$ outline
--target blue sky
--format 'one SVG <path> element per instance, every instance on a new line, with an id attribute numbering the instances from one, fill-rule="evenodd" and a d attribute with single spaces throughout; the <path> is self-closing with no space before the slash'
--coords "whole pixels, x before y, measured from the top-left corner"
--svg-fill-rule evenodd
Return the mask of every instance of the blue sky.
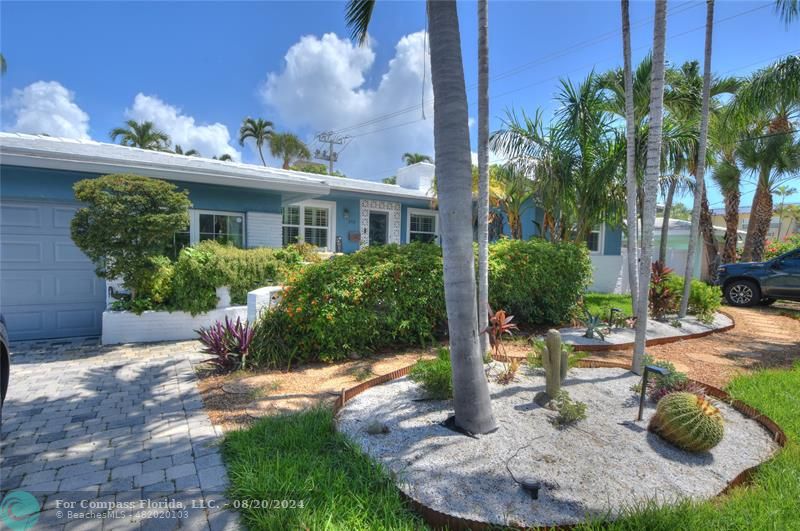
<path id="1" fill-rule="evenodd" d="M 358 48 L 349 43 L 343 20 L 344 2 L 56 2 L 1 2 L 0 7 L 0 48 L 8 62 L 8 72 L 2 79 L 2 130 L 38 130 L 108 141 L 108 131 L 128 118 L 151 119 L 177 139 L 209 156 L 227 151 L 247 162 L 258 162 L 252 147 L 241 148 L 235 138 L 243 116 L 259 116 L 274 121 L 277 129 L 293 131 L 312 144 L 315 131 L 340 128 L 353 137 L 341 155 L 339 167 L 351 176 L 374 180 L 393 174 L 404 151 L 432 152 L 429 74 L 423 88 L 424 3 L 379 1 L 374 14 L 369 46 Z M 498 128 L 506 108 L 554 110 L 552 99 L 559 77 L 583 78 L 592 68 L 601 71 L 621 64 L 618 2 L 518 2 L 490 1 L 491 128 Z M 716 74 L 743 75 L 787 53 L 800 51 L 800 23 L 787 29 L 772 10 L 772 2 L 717 1 L 713 64 Z M 667 58 L 674 63 L 700 58 L 703 48 L 704 1 L 669 3 Z M 475 2 L 459 2 L 465 75 L 474 118 L 477 40 Z M 631 15 L 635 61 L 648 52 L 652 38 L 652 2 L 633 2 Z M 744 204 L 751 200 L 753 184 L 744 184 Z M 719 192 L 711 189 L 711 206 L 721 206 Z M 427 112 L 424 121 L 419 106 L 425 91 Z"/>

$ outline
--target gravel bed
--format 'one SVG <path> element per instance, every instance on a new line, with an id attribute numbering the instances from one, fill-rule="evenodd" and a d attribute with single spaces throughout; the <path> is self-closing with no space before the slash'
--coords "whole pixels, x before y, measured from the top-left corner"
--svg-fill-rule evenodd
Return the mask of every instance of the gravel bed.
<path id="1" fill-rule="evenodd" d="M 638 411 L 638 397 L 630 389 L 640 378 L 626 370 L 613 368 L 571 369 L 563 386 L 573 399 L 588 403 L 587 419 L 560 431 L 549 422 L 554 413 L 533 403 L 534 394 L 545 389 L 543 370 L 522 368 L 509 386 L 490 382 L 493 409 L 499 428 L 495 433 L 473 439 L 438 425 L 453 413 L 451 401 L 426 401 L 420 387 L 405 377 L 370 389 L 350 400 L 338 415 L 338 427 L 371 456 L 391 470 L 400 488 L 412 498 L 440 512 L 499 525 L 539 526 L 582 522 L 589 516 L 614 518 L 623 507 L 651 500 L 669 504 L 683 497 L 708 498 L 720 493 L 739 472 L 767 460 L 778 448 L 766 430 L 725 403 L 717 403 L 725 419 L 725 436 L 719 445 L 705 454 L 691 454 L 677 449 L 645 430 L 655 405 L 647 404 L 643 422 L 634 422 Z M 534 480 L 544 485 L 536 501 L 511 478 L 507 466 L 519 480 Z M 391 430 L 386 434 L 369 435 L 365 428 L 376 421 L 384 423 Z M 493 363 L 489 370 L 497 372 L 499 364 Z"/>
<path id="2" fill-rule="evenodd" d="M 693 316 L 687 316 L 679 320 L 676 316 L 670 316 L 667 321 L 659 321 L 652 319 L 648 319 L 646 336 L 648 340 L 684 336 L 719 329 L 733 324 L 732 319 L 721 313 L 716 313 L 711 323 L 703 323 Z M 587 328 L 579 327 L 560 328 L 563 341 L 574 345 L 605 345 L 612 344 L 616 345 L 633 343 L 635 339 L 635 330 L 628 328 L 616 328 L 606 335 L 604 341 L 598 337 L 590 339 L 584 337 Z M 676 320 L 681 322 L 681 327 L 675 327 L 671 323 Z"/>

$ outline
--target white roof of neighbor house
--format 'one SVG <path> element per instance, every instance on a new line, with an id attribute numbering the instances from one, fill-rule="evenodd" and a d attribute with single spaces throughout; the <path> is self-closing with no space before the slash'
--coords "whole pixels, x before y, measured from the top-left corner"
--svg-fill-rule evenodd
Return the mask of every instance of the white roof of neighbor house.
<path id="1" fill-rule="evenodd" d="M 0 161 L 4 164 L 97 173 L 130 172 L 153 177 L 201 183 L 289 192 L 300 194 L 327 195 L 332 190 L 348 191 L 416 199 L 428 199 L 424 193 L 394 185 L 254 165 L 143 149 L 93 141 L 17 133 L 0 132 Z"/>
<path id="2" fill-rule="evenodd" d="M 671 218 L 668 221 L 669 230 L 670 234 L 675 233 L 689 233 L 691 228 L 691 221 Z M 660 232 L 663 224 L 663 217 L 657 216 L 655 220 L 654 231 Z M 714 226 L 713 228 L 715 232 L 724 234 L 726 231 L 725 227 Z M 737 231 L 741 234 L 745 234 L 745 231 Z"/>

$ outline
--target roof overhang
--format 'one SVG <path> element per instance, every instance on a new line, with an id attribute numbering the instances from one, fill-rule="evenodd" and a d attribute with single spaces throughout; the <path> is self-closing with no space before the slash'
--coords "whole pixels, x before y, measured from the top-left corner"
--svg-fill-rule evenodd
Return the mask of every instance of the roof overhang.
<path id="1" fill-rule="evenodd" d="M 153 159 L 161 158 L 166 160 L 140 160 L 118 156 L 108 156 L 100 153 L 82 154 L 59 149 L 45 140 L 37 147 L 28 142 L 24 145 L 16 145 L 5 138 L 0 138 L 0 161 L 4 164 L 38 168 L 106 174 L 111 173 L 133 173 L 160 179 L 229 186 L 315 196 L 327 195 L 331 189 L 323 180 L 302 176 L 283 175 L 285 171 L 275 171 L 270 168 L 242 169 L 241 164 L 201 159 L 193 160 L 189 157 L 179 163 L 169 160 L 176 156 L 168 154 L 154 154 Z"/>

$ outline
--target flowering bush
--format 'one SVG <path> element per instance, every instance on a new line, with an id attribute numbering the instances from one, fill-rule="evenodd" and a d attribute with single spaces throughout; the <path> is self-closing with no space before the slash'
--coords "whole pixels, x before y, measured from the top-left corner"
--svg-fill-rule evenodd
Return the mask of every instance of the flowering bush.
<path id="1" fill-rule="evenodd" d="M 784 238 L 778 241 L 768 241 L 765 247 L 765 259 L 769 260 L 799 247 L 800 247 L 800 233 L 798 233 Z"/>

